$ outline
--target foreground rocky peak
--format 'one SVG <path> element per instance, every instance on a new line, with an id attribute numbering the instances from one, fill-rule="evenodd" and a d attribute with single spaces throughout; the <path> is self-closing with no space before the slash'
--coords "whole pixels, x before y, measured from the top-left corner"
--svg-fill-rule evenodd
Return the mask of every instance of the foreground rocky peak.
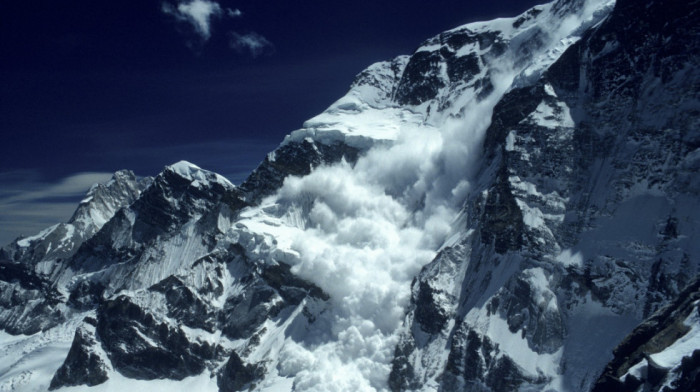
<path id="1" fill-rule="evenodd" d="M 93 187 L 70 221 L 4 247 L 0 272 L 0 386 L 10 390 L 79 388 L 237 390 L 496 390 L 680 390 L 697 386 L 697 298 L 699 198 L 698 2 L 563 0 L 534 7 L 520 16 L 456 27 L 423 42 L 413 54 L 372 65 L 358 75 L 347 94 L 286 138 L 240 186 L 184 160 L 169 166 L 154 178 L 139 179 L 130 172 L 118 172 L 110 182 Z M 71 229 L 73 234 L 57 254 L 55 248 Z"/>
<path id="2" fill-rule="evenodd" d="M 450 390 L 510 390 L 536 384 L 538 389 L 589 390 L 617 344 L 634 325 L 676 297 L 698 271 L 698 248 L 692 244 L 698 236 L 698 221 L 695 158 L 698 146 L 698 49 L 697 10 L 691 3 L 648 2 L 641 8 L 637 2 L 619 1 L 611 15 L 569 48 L 532 86 L 512 88 L 496 106 L 485 139 L 481 186 L 464 208 L 472 234 L 460 243 L 442 251 L 435 260 L 424 268 L 413 286 L 412 302 L 403 337 L 397 348 L 390 383 L 394 390 L 412 390 L 426 384 Z M 435 357 L 442 347 L 449 347 L 449 355 Z M 684 50 L 665 48 L 666 43 Z"/>

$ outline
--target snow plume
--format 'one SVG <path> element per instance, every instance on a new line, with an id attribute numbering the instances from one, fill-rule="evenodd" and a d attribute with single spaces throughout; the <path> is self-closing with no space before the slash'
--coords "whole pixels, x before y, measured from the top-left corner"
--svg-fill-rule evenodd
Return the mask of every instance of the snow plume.
<path id="1" fill-rule="evenodd" d="M 251 32 L 246 34 L 241 34 L 231 31 L 229 45 L 232 48 L 240 53 L 248 51 L 252 57 L 257 57 L 266 53 L 271 53 L 274 47 L 271 42 L 261 35 L 255 32 Z"/>
<path id="2" fill-rule="evenodd" d="M 223 9 L 217 2 L 206 0 L 191 0 L 193 1 L 179 3 L 176 7 L 169 3 L 163 3 L 161 8 L 163 12 L 174 17 L 179 21 L 191 24 L 197 34 L 205 41 L 209 39 L 211 35 L 211 20 L 216 17 L 221 17 L 225 14 L 231 17 L 238 17 L 242 15 L 241 11 L 237 9 Z"/>
<path id="3" fill-rule="evenodd" d="M 305 177 L 289 177 L 276 195 L 266 200 L 258 210 L 246 212 L 239 224 L 246 229 L 264 233 L 275 239 L 278 254 L 285 254 L 284 262 L 292 264 L 292 272 L 322 288 L 331 297 L 329 309 L 320 314 L 304 339 L 286 341 L 280 353 L 278 369 L 281 377 L 293 377 L 297 390 L 324 391 L 362 391 L 385 390 L 397 337 L 395 332 L 402 323 L 409 300 L 411 281 L 457 228 L 453 227 L 470 185 L 471 174 L 478 163 L 483 132 L 487 126 L 493 101 L 474 103 L 466 117 L 447 121 L 438 127 L 425 124 L 406 124 L 393 144 L 373 147 L 353 165 L 343 161 L 335 165 L 320 167 Z M 272 224 L 260 226 L 264 220 Z"/>

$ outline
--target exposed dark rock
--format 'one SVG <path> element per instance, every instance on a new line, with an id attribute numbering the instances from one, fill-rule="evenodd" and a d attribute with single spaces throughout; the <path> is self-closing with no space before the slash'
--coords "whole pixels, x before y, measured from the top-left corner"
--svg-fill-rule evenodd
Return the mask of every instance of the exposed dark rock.
<path id="1" fill-rule="evenodd" d="M 286 305 L 284 299 L 272 288 L 261 279 L 256 277 L 247 284 L 240 295 L 229 297 L 224 305 L 223 311 L 220 313 L 219 320 L 223 334 L 233 339 L 244 338 L 251 335 L 263 322 L 269 318 L 276 316 Z"/>
<path id="2" fill-rule="evenodd" d="M 646 380 L 651 386 L 658 387 L 667 375 L 669 373 L 669 369 L 665 368 L 654 361 L 650 355 L 646 354 L 644 355 L 647 365 L 647 369 Z"/>
<path id="3" fill-rule="evenodd" d="M 483 167 L 468 181 L 471 188 L 455 226 L 463 252 L 444 250 L 413 281 L 407 324 L 395 350 L 388 385 L 394 391 L 425 389 L 428 378 L 442 391 L 542 390 L 553 377 L 580 377 L 565 368 L 571 365 L 565 330 L 586 305 L 601 306 L 614 322 L 652 312 L 678 295 L 679 299 L 637 328 L 614 352 L 614 358 L 596 384 L 596 390 L 610 390 L 679 391 L 699 390 L 700 349 L 668 369 L 652 358 L 688 333 L 687 315 L 698 310 L 698 286 L 677 295 L 682 284 L 698 270 L 691 218 L 682 210 L 700 194 L 697 153 L 700 143 L 698 132 L 698 1 L 618 0 L 613 15 L 596 24 L 536 81 L 520 74 L 515 87 L 496 106 L 485 138 Z M 46 257 L 70 231 L 65 223 L 28 246 L 15 244 L 0 250 L 0 272 L 0 325 L 6 332 L 31 334 L 54 326 L 74 311 L 97 310 L 76 332 L 68 357 L 51 381 L 51 388 L 104 383 L 110 366 L 125 376 L 140 379 L 180 379 L 214 369 L 221 391 L 252 389 L 277 358 L 266 357 L 272 362 L 247 363 L 250 354 L 270 337 L 266 321 L 292 326 L 285 337 L 295 339 L 305 326 L 324 328 L 319 302 L 330 298 L 319 286 L 293 275 L 289 265 L 260 260 L 243 248 L 231 234 L 240 210 L 275 192 L 289 176 L 304 176 L 319 166 L 345 160 L 354 163 L 362 151 L 342 143 L 326 144 L 305 140 L 286 143 L 268 156 L 239 189 L 217 181 L 197 183 L 177 170 L 167 169 L 157 178 L 134 187 L 134 173 L 115 174 L 114 196 L 98 186 L 69 222 L 77 224 L 90 213 L 89 202 L 121 208 L 96 235 L 88 230 L 65 249 Z M 509 47 L 498 31 L 475 33 L 462 27 L 427 41 L 430 47 L 359 74 L 354 85 L 367 84 L 380 89 L 374 96 L 390 105 L 419 105 L 431 101 L 426 122 L 432 121 L 431 110 L 453 109 L 452 118 L 471 116 L 454 105 L 462 89 L 472 89 L 480 100 L 495 91 L 487 65 Z M 638 196 L 663 200 L 661 210 L 642 235 L 610 239 L 620 227 L 611 225 L 622 202 Z M 549 367 L 531 376 L 510 348 L 490 338 L 491 326 L 502 321 L 537 354 L 550 354 L 564 348 L 560 371 Z M 199 259 L 157 283 L 137 273 L 151 268 L 181 236 L 195 240 Z M 511 47 L 520 62 L 514 68 L 526 65 L 547 40 L 547 27 L 529 29 L 529 22 L 542 11 L 534 9 L 511 24 L 528 28 Z M 235 339 L 236 353 L 226 343 L 216 347 L 192 335 L 223 331 L 222 340 Z M 562 14 L 585 3 L 577 0 L 559 0 L 551 9 Z M 113 280 L 131 278 L 144 284 L 125 292 Z M 544 272 L 546 280 L 529 280 L 523 269 L 535 268 Z M 569 262 L 558 256 L 580 250 L 583 255 Z M 583 375 L 575 381 L 586 391 L 592 380 Z M 421 211 L 431 199 L 425 197 L 415 203 Z M 353 103 L 335 109 L 350 112 L 357 110 Z M 637 375 L 625 374 L 637 364 L 643 369 Z M 585 371 L 601 370 L 598 361 Z M 67 286 L 71 290 L 68 299 L 61 296 Z M 471 44 L 479 53 L 461 49 Z M 584 233 L 593 239 L 581 245 Z"/>
<path id="4" fill-rule="evenodd" d="M 522 384 L 539 384 L 544 381 L 524 375 L 513 361 L 507 355 L 499 355 L 499 347 L 486 336 L 482 336 L 464 324 L 457 326 L 453 336 L 445 372 L 442 377 L 441 385 L 447 390 L 492 391 L 506 391 L 517 390 Z"/>
<path id="5" fill-rule="evenodd" d="M 545 96 L 544 88 L 540 85 L 531 87 L 515 89 L 506 94 L 496 105 L 494 109 L 491 123 L 486 131 L 484 145 L 484 151 L 487 157 L 493 158 L 495 154 L 504 149 L 506 137 L 509 131 L 534 111 Z"/>
<path id="6" fill-rule="evenodd" d="M 674 217 L 669 217 L 661 233 L 664 237 L 664 238 L 668 240 L 677 238 L 678 234 L 678 219 Z"/>
<path id="7" fill-rule="evenodd" d="M 517 29 L 518 28 L 524 23 L 527 21 L 532 19 L 538 15 L 542 12 L 540 9 L 532 9 L 527 12 L 527 13 L 520 17 L 514 22 L 513 23 L 513 27 Z"/>
<path id="8" fill-rule="evenodd" d="M 523 241 L 522 237 L 524 228 L 522 212 L 516 202 L 509 185 L 505 168 L 504 166 L 500 171 L 497 180 L 489 190 L 485 201 L 482 219 L 483 222 L 480 229 L 482 242 L 485 244 L 493 244 L 495 251 L 501 254 L 511 251 L 519 250 L 522 245 Z"/>
<path id="9" fill-rule="evenodd" d="M 68 302 L 69 305 L 80 310 L 85 310 L 95 308 L 101 301 L 105 288 L 103 284 L 99 282 L 94 282 L 88 279 L 80 281 L 71 291 Z"/>
<path id="10" fill-rule="evenodd" d="M 35 290 L 40 291 L 48 297 L 56 298 L 59 294 L 50 288 L 50 282 L 36 274 L 25 265 L 8 261 L 0 261 L 0 281 L 10 282 L 19 284 L 20 287 L 26 290 Z"/>
<path id="11" fill-rule="evenodd" d="M 219 182 L 213 173 L 203 172 L 211 180 L 204 186 L 184 176 L 167 166 L 164 171 L 156 178 L 151 186 L 143 192 L 141 196 L 131 207 L 137 217 L 133 225 L 132 237 L 137 243 L 146 243 L 180 225 L 196 213 L 204 213 L 220 202 L 225 203 L 235 209 L 239 209 L 245 205 L 242 192 L 237 188 L 232 188 Z"/>
<path id="12" fill-rule="evenodd" d="M 216 324 L 216 318 L 209 310 L 206 304 L 195 295 L 190 288 L 185 285 L 180 279 L 174 276 L 171 276 L 152 286 L 149 290 L 155 291 L 164 294 L 168 311 L 168 316 L 191 328 L 199 328 L 210 332 L 214 332 Z"/>
<path id="13" fill-rule="evenodd" d="M 416 349 L 411 340 L 402 340 L 396 346 L 392 363 L 392 368 L 390 373 L 388 382 L 390 390 L 395 392 L 419 389 L 421 385 L 419 381 L 415 379 L 415 372 L 412 364 L 408 359 L 409 355 Z"/>
<path id="14" fill-rule="evenodd" d="M 426 332 L 432 334 L 439 333 L 445 326 L 448 319 L 448 316 L 438 302 L 435 289 L 428 283 L 420 280 L 415 305 L 415 314 L 416 320 L 419 324 L 421 329 Z"/>
<path id="15" fill-rule="evenodd" d="M 61 304 L 64 299 L 61 294 L 52 287 L 48 281 L 31 270 L 25 265 L 13 262 L 0 261 L 0 308 L 3 312 L 4 317 L 0 318 L 0 328 L 11 334 L 23 334 L 30 335 L 52 327 L 65 320 L 65 316 Z"/>
<path id="16" fill-rule="evenodd" d="M 154 316 L 136 304 L 128 297 L 123 295 L 107 301 L 99 308 L 97 331 L 114 368 L 127 377 L 147 380 L 161 378 L 180 380 L 186 377 L 199 374 L 205 369 L 206 361 L 216 358 L 216 348 L 207 343 L 191 342 L 180 328 L 156 320 Z"/>
<path id="17" fill-rule="evenodd" d="M 272 287 L 277 290 L 281 297 L 290 304 L 295 305 L 299 304 L 305 297 L 310 296 L 326 301 L 331 298 L 322 289 L 317 286 L 294 275 L 291 271 L 291 266 L 280 262 L 279 264 L 265 268 L 261 273 L 261 277 Z"/>
<path id="18" fill-rule="evenodd" d="M 139 260 L 145 248 L 151 245 L 160 238 L 167 238 L 175 233 L 184 224 L 196 216 L 202 216 L 205 221 L 213 219 L 208 215 L 214 211 L 221 211 L 222 206 L 226 207 L 231 215 L 233 209 L 239 209 L 246 205 L 242 191 L 215 174 L 198 168 L 185 162 L 181 162 L 182 169 L 172 166 L 166 167 L 141 194 L 139 198 L 126 209 L 120 209 L 102 228 L 99 232 L 82 244 L 75 256 L 67 261 L 63 267 L 72 271 L 89 272 L 99 270 L 111 265 Z M 203 240 L 210 245 L 215 232 L 208 235 L 202 235 Z M 192 171 L 191 173 L 179 172 L 180 169 Z M 202 178 L 201 182 L 191 176 Z M 206 230 L 199 224 L 198 229 Z"/>
<path id="19" fill-rule="evenodd" d="M 441 73 L 442 56 L 437 52 L 425 51 L 421 51 L 412 55 L 406 67 L 399 83 L 396 89 L 395 96 L 397 103 L 404 105 L 418 105 L 436 97 L 438 93 L 445 85 L 440 75 Z"/>
<path id="20" fill-rule="evenodd" d="M 245 390 L 253 387 L 253 382 L 263 376 L 264 372 L 264 368 L 258 365 L 245 364 L 237 354 L 233 352 L 226 363 L 223 369 L 217 378 L 217 384 L 221 392 L 235 392 Z"/>
<path id="21" fill-rule="evenodd" d="M 454 335 L 452 347 L 456 349 L 450 351 L 446 367 L 446 371 L 450 376 L 446 377 L 450 386 L 457 387 L 455 376 L 459 376 L 463 377 L 465 383 L 470 383 L 483 382 L 483 378 L 485 373 L 485 369 L 490 365 L 492 345 L 488 339 L 482 339 L 475 331 L 459 328 Z M 459 349 L 463 347 L 463 351 Z"/>
<path id="22" fill-rule="evenodd" d="M 700 391 L 700 349 L 693 351 L 692 355 L 683 358 L 679 367 L 673 370 L 673 376 L 674 378 L 669 387 L 664 387 L 661 392 Z"/>
<path id="23" fill-rule="evenodd" d="M 615 390 L 624 391 L 636 391 L 638 386 L 642 384 L 648 385 L 650 391 L 659 391 L 658 387 L 670 370 L 661 368 L 652 361 L 648 354 L 661 352 L 687 333 L 690 329 L 683 321 L 694 311 L 700 311 L 700 282 L 700 278 L 695 278 L 693 282 L 681 293 L 677 299 L 667 306 L 661 309 L 641 324 L 615 348 L 613 360 L 606 367 L 603 373 L 596 382 L 592 392 L 603 392 Z M 620 379 L 631 367 L 643 361 L 647 364 L 646 378 L 637 382 L 628 381 L 630 378 L 628 374 L 624 383 Z M 683 361 L 678 369 L 674 369 L 672 373 L 687 375 L 687 380 L 678 383 L 697 382 L 697 367 L 694 372 L 683 369 Z M 695 353 L 692 358 L 684 359 L 686 365 L 694 360 Z"/>
<path id="24" fill-rule="evenodd" d="M 350 163 L 355 163 L 360 153 L 358 149 L 339 142 L 329 145 L 304 140 L 297 143 L 288 143 L 275 150 L 273 154 L 269 154 L 264 160 L 241 185 L 240 189 L 246 193 L 246 200 L 251 203 L 258 202 L 264 197 L 269 195 L 281 186 L 285 178 L 291 175 L 298 176 L 309 174 L 313 168 L 323 164 L 329 164 L 341 161 L 343 159 Z"/>
<path id="25" fill-rule="evenodd" d="M 94 331 L 94 327 L 90 328 L 77 328 L 70 350 L 64 362 L 54 375 L 49 386 L 49 391 L 63 387 L 83 385 L 92 386 L 98 385 L 103 383 L 108 380 L 107 371 L 107 366 L 104 361 L 94 350 L 99 344 L 95 339 L 93 335 Z"/>
<path id="26" fill-rule="evenodd" d="M 443 43 L 453 50 L 459 49 L 468 44 L 479 42 L 479 37 L 475 34 L 467 30 L 454 31 L 456 32 L 445 33 L 441 34 L 440 39 Z"/>
<path id="27" fill-rule="evenodd" d="M 458 57 L 453 52 L 443 51 L 443 55 L 446 59 L 447 71 L 448 76 L 451 82 L 455 82 L 464 80 L 465 81 L 471 80 L 476 75 L 480 72 L 479 57 L 473 53 Z"/>
<path id="28" fill-rule="evenodd" d="M 507 322 L 511 333 L 519 333 L 527 340 L 530 347 L 535 351 L 545 353 L 554 353 L 560 348 L 564 341 L 564 321 L 560 312 L 547 309 L 548 303 L 555 298 L 537 298 L 538 294 L 534 293 L 529 282 L 521 276 L 517 276 L 502 292 L 492 299 L 497 300 L 499 304 L 494 306 L 499 309 L 502 316 Z"/>

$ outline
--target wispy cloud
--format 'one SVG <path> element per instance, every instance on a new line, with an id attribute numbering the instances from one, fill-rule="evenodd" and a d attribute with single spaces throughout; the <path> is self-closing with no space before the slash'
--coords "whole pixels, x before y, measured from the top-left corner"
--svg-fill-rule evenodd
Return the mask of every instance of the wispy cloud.
<path id="1" fill-rule="evenodd" d="M 112 173 L 90 172 L 78 173 L 55 182 L 47 182 L 38 180 L 38 172 L 20 172 L 0 173 L 0 245 L 5 245 L 20 235 L 32 235 L 51 225 L 68 220 L 76 208 L 79 201 L 93 184 L 108 181 Z"/>
<path id="2" fill-rule="evenodd" d="M 246 34 L 241 34 L 234 32 L 230 32 L 230 39 L 229 43 L 232 48 L 240 53 L 247 52 L 253 57 L 257 57 L 264 54 L 271 54 L 274 50 L 273 44 L 263 36 L 255 32 L 251 32 Z"/>
<path id="3" fill-rule="evenodd" d="M 227 9 L 227 15 L 234 18 L 239 17 L 240 17 L 244 14 L 238 9 Z"/>
<path id="4" fill-rule="evenodd" d="M 164 2 L 161 7 L 163 12 L 174 17 L 179 21 L 187 23 L 191 25 L 202 40 L 207 41 L 211 36 L 211 23 L 214 18 L 219 18 L 225 15 L 231 17 L 238 17 L 242 16 L 242 12 L 237 9 L 222 8 L 218 2 L 207 0 L 192 0 L 188 2 L 181 2 L 176 6 L 170 3 Z"/>
<path id="5" fill-rule="evenodd" d="M 221 6 L 218 2 L 210 0 L 185 0 L 175 4 L 168 2 L 163 2 L 161 8 L 164 13 L 173 17 L 178 21 L 190 25 L 200 40 L 195 42 L 191 41 L 187 42 L 187 45 L 194 49 L 198 49 L 199 44 L 209 40 L 212 35 L 212 21 L 217 18 L 229 17 L 230 18 L 239 18 L 243 16 L 243 12 L 239 9 L 225 8 Z M 241 54 L 245 53 L 249 54 L 253 57 L 257 57 L 264 54 L 271 54 L 274 50 L 273 44 L 263 36 L 255 32 L 251 32 L 244 34 L 237 33 L 238 32 L 229 32 L 229 46 Z"/>

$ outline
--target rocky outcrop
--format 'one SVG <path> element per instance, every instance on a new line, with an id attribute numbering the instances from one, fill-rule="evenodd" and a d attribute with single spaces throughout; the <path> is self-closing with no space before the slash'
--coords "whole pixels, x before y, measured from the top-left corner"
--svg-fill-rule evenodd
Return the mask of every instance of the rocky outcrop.
<path id="1" fill-rule="evenodd" d="M 89 317 L 85 319 L 85 324 L 77 329 L 70 349 L 64 362 L 54 375 L 49 386 L 49 390 L 54 390 L 64 387 L 84 385 L 93 386 L 103 383 L 108 379 L 107 372 L 109 368 L 108 361 L 104 356 L 96 340 L 95 331 L 96 320 Z"/>
<path id="2" fill-rule="evenodd" d="M 191 342 L 182 328 L 145 309 L 129 297 L 123 295 L 105 302 L 98 311 L 96 330 L 102 340 L 102 344 L 114 368 L 127 377 L 143 379 L 169 378 L 179 380 L 189 376 L 200 374 L 205 369 L 206 361 L 216 359 L 216 347 L 206 342 Z"/>
<path id="3" fill-rule="evenodd" d="M 271 194 L 279 188 L 287 176 L 301 176 L 309 174 L 312 170 L 320 165 L 336 163 L 344 159 L 351 163 L 356 161 L 360 152 L 359 149 L 337 142 L 329 145 L 304 139 L 300 142 L 293 142 L 283 145 L 267 156 L 264 160 L 241 185 L 241 190 L 246 193 L 246 199 L 253 203 L 259 202 L 262 198 Z"/>
<path id="4" fill-rule="evenodd" d="M 254 365 L 245 364 L 234 351 L 230 357 L 218 377 L 217 382 L 220 391 L 225 392 L 234 392 L 253 389 L 255 381 L 261 378 L 264 374 L 264 368 Z"/>
<path id="5" fill-rule="evenodd" d="M 692 336 L 700 335 L 697 323 L 700 318 L 700 278 L 696 278 L 673 302 L 658 311 L 632 331 L 613 351 L 614 356 L 594 385 L 592 392 L 619 391 L 636 391 L 642 388 L 646 391 L 686 391 L 697 390 L 700 385 L 700 350 L 694 345 Z"/>
<path id="6" fill-rule="evenodd" d="M 598 374 L 577 369 L 582 350 L 570 340 L 591 338 L 590 332 L 580 331 L 579 320 L 600 305 L 606 317 L 598 326 L 611 334 L 590 342 L 585 363 L 592 369 L 605 367 L 605 356 L 634 324 L 674 298 L 698 269 L 685 238 L 697 236 L 692 223 L 681 236 L 677 214 L 692 222 L 695 208 L 686 203 L 698 194 L 686 170 L 698 147 L 697 60 L 698 42 L 697 11 L 692 4 L 651 1 L 644 7 L 620 0 L 609 17 L 570 48 L 531 85 L 513 87 L 496 105 L 484 141 L 484 160 L 477 183 L 484 184 L 466 203 L 467 228 L 478 232 L 458 245 L 463 251 L 446 260 L 444 251 L 421 272 L 415 285 L 405 332 L 397 348 L 390 383 L 393 390 L 413 390 L 429 381 L 446 390 L 502 390 L 551 387 L 584 390 L 591 388 Z M 449 347 L 449 357 L 444 364 L 430 365 L 426 356 L 444 346 Z M 460 287 L 442 293 L 431 282 L 457 281 Z M 687 110 L 676 104 L 679 97 L 694 108 Z M 624 382 L 637 387 L 641 384 L 628 375 Z M 650 373 L 663 369 L 649 362 Z M 675 49 L 662 47 L 664 42 L 672 42 Z M 564 384 L 554 381 L 563 373 Z M 534 354 L 540 363 L 528 362 Z M 644 348 L 634 341 L 629 347 Z M 683 360 L 689 367 L 692 355 Z"/>

